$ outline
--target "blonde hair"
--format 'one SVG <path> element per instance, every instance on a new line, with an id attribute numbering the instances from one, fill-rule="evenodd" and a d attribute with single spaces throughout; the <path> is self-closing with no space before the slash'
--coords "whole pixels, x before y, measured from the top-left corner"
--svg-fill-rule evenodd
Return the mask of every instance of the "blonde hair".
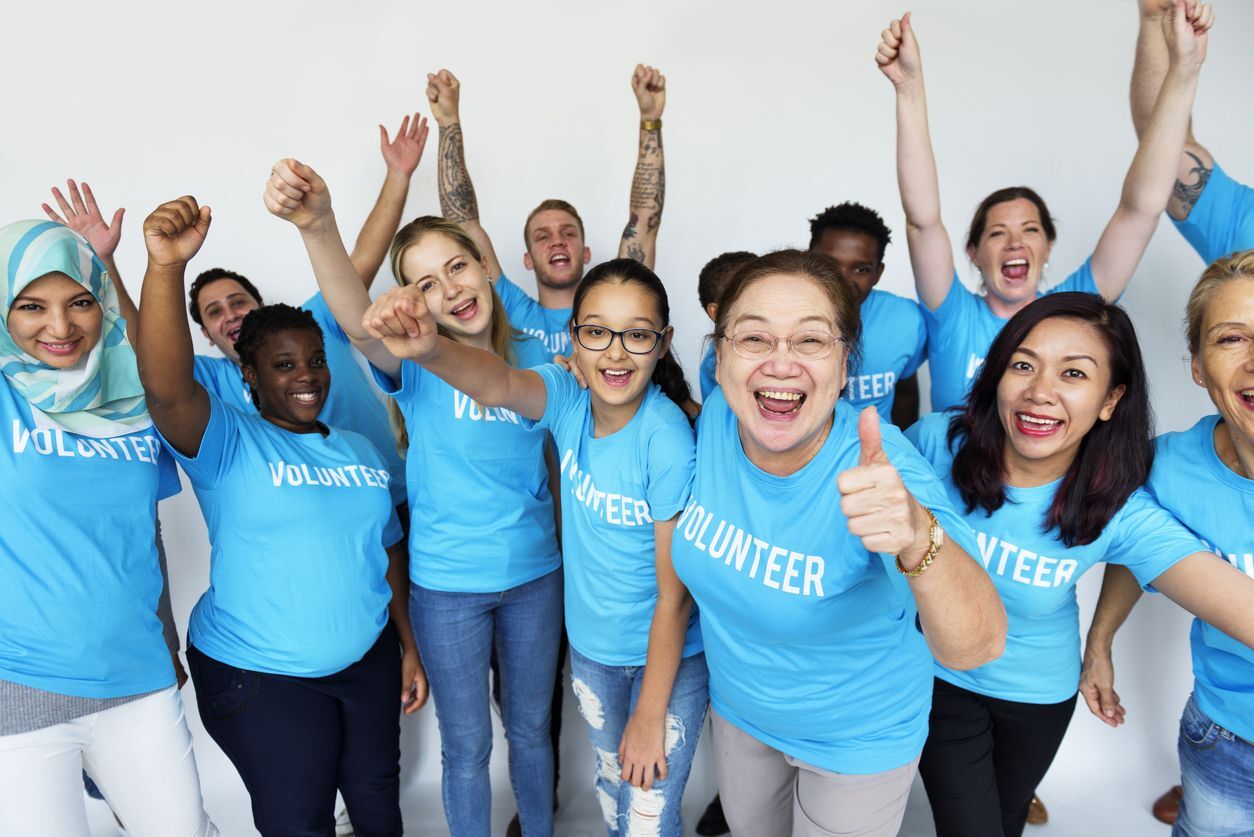
<path id="1" fill-rule="evenodd" d="M 526 249 L 530 250 L 530 242 L 529 229 L 531 221 L 541 212 L 553 210 L 565 212 L 573 217 L 579 230 L 581 239 L 585 239 L 585 233 L 583 221 L 573 205 L 562 199 L 545 199 L 527 216 L 524 226 L 524 244 Z"/>
<path id="2" fill-rule="evenodd" d="M 403 286 L 408 284 L 403 275 L 401 264 L 405 252 L 429 234 L 438 234 L 447 238 L 478 262 L 482 260 L 481 251 L 470 236 L 456 223 L 437 216 L 420 216 L 397 231 L 390 248 L 389 261 L 396 284 Z M 492 310 L 489 327 L 492 351 L 512 366 L 514 362 L 513 342 L 523 335 L 512 327 L 494 285 L 489 282 Z M 389 399 L 387 404 L 390 424 L 397 441 L 398 452 L 404 457 L 408 447 L 408 436 L 403 416 L 394 399 Z M 440 335 L 456 340 L 441 324 L 437 329 Z"/>
<path id="3" fill-rule="evenodd" d="M 1196 356 L 1200 350 L 1201 334 L 1205 312 L 1211 298 L 1219 287 L 1233 280 L 1245 278 L 1254 279 L 1254 250 L 1247 250 L 1234 253 L 1219 259 L 1206 268 L 1192 290 L 1187 303 L 1185 319 L 1187 340 L 1190 353 Z"/>

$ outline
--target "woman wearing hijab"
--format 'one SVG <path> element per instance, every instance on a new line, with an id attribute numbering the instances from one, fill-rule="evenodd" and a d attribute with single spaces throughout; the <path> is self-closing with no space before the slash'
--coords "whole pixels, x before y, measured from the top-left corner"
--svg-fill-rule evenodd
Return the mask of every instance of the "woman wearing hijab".
<path id="1" fill-rule="evenodd" d="M 191 739 L 156 609 L 162 585 L 155 545 L 156 501 L 178 492 L 177 475 L 152 426 L 115 289 L 104 266 L 84 239 L 59 223 L 23 220 L 0 229 L 0 421 L 3 443 L 0 447 L 0 692 L 0 834 L 89 835 L 80 772 L 86 767 L 131 835 L 217 835 L 203 808 Z"/>

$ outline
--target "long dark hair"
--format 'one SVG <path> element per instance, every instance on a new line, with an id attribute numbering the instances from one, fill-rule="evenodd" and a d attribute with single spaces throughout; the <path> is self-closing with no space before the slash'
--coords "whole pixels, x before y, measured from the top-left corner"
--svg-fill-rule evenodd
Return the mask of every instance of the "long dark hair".
<path id="1" fill-rule="evenodd" d="M 572 327 L 577 320 L 584 299 L 591 288 L 606 283 L 634 284 L 643 288 L 652 296 L 657 307 L 663 329 L 670 325 L 668 297 L 664 285 L 654 272 L 638 261 L 626 258 L 617 258 L 602 263 L 591 269 L 582 279 L 576 289 L 572 306 Z M 686 407 L 691 401 L 691 392 L 672 345 L 658 360 L 650 380 L 659 386 L 665 395 L 686 412 Z"/>
<path id="2" fill-rule="evenodd" d="M 1054 497 L 1042 525 L 1043 532 L 1057 528 L 1066 547 L 1093 543 L 1133 492 L 1147 480 L 1153 460 L 1152 419 L 1147 379 L 1134 327 L 1124 310 L 1091 293 L 1068 292 L 1051 294 L 1034 301 L 1011 318 L 994 341 L 968 395 L 964 409 L 952 418 L 947 436 L 951 449 L 960 443 L 953 462 L 952 477 L 971 513 L 978 506 L 990 514 L 1005 504 L 1005 430 L 1001 422 L 997 396 L 998 385 L 1014 353 L 1038 324 L 1050 318 L 1066 318 L 1091 325 L 1105 340 L 1111 363 L 1111 388 L 1126 388 L 1110 420 L 1098 422 L 1085 436 Z"/>

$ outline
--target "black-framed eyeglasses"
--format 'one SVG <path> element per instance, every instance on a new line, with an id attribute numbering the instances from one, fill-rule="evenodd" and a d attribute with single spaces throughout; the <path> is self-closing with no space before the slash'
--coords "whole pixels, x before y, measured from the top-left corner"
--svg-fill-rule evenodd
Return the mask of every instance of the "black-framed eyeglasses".
<path id="1" fill-rule="evenodd" d="M 604 326 L 593 324 L 581 324 L 573 327 L 575 338 L 582 347 L 590 351 L 602 351 L 609 348 L 615 337 L 619 338 L 621 344 L 626 351 L 632 354 L 642 355 L 650 353 L 664 336 L 664 332 L 642 328 L 615 331 Z"/>
<path id="2" fill-rule="evenodd" d="M 722 338 L 729 342 L 737 355 L 750 360 L 759 360 L 773 353 L 782 339 L 789 350 L 800 357 L 813 360 L 821 359 L 831 354 L 836 345 L 845 342 L 844 338 L 833 335 L 825 331 L 803 331 L 784 338 L 762 331 L 744 331 Z"/>

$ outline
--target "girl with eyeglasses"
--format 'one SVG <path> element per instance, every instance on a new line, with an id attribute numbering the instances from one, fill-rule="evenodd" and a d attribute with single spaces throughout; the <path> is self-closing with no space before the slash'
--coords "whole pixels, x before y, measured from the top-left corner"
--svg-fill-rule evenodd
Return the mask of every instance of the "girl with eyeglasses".
<path id="1" fill-rule="evenodd" d="M 314 170 L 292 159 L 277 163 L 264 195 L 269 210 L 299 227 L 322 293 L 336 320 L 371 364 L 376 381 L 399 405 L 407 438 L 407 487 L 411 511 L 409 617 L 425 667 L 441 736 L 444 809 L 452 837 L 489 837 L 492 797 L 488 769 L 493 734 L 489 700 L 489 666 L 494 646 L 500 668 L 502 718 L 509 744 L 509 769 L 524 835 L 553 834 L 553 753 L 549 736 L 553 682 L 557 675 L 562 579 L 545 450 L 549 435 L 525 426 L 512 412 L 491 407 L 469 387 L 453 387 L 416 364 L 403 362 L 363 328 L 362 316 L 371 303 L 339 235 L 326 184 Z M 534 366 L 549 358 L 541 343 L 511 328 L 477 247 L 457 224 L 425 215 L 404 226 L 392 241 L 391 262 L 396 281 L 431 307 L 431 327 L 456 345 L 476 348 L 503 365 Z"/>
<path id="2" fill-rule="evenodd" d="M 480 403 L 514 411 L 527 426 L 549 429 L 556 440 L 561 479 L 566 625 L 570 641 L 573 688 L 599 759 L 595 785 L 609 835 L 682 835 L 680 803 L 707 706 L 707 673 L 696 609 L 671 566 L 670 547 L 676 520 L 688 497 L 695 453 L 694 432 L 683 410 L 691 395 L 670 346 L 672 335 L 666 291 L 655 273 L 632 259 L 615 259 L 590 270 L 577 288 L 573 302 L 571 361 L 588 385 L 583 390 L 573 375 L 555 365 L 517 371 L 493 354 L 438 335 L 436 318 L 418 287 L 394 288 L 366 313 L 364 327 L 397 357 L 414 361 Z"/>

